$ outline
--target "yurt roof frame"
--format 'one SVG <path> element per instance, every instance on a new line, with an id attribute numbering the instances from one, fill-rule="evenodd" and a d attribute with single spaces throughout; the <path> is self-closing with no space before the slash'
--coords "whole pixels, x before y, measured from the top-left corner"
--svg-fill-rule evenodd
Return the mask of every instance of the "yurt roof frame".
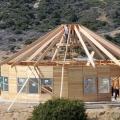
<path id="1" fill-rule="evenodd" d="M 110 42 L 109 42 L 100 36 L 93 32 L 87 28 L 81 25 L 77 24 L 67 24 L 69 25 L 64 24 L 59 26 L 57 28 L 49 32 L 45 35 L 40 38 L 36 41 L 24 48 L 20 51 L 15 54 L 11 57 L 1 62 L 0 61 L 0 65 L 5 64 L 11 64 L 11 66 L 20 65 L 21 65 L 24 63 L 25 66 L 25 63 L 30 65 L 30 63 L 35 66 L 42 64 L 44 65 L 48 62 L 49 64 L 54 65 L 60 61 L 55 59 L 57 52 L 58 54 L 58 50 L 61 46 L 59 44 L 61 44 L 64 40 L 65 27 L 67 27 L 70 32 L 68 35 L 69 40 L 73 31 L 76 35 L 78 39 L 79 44 L 83 47 L 82 48 L 85 52 L 92 66 L 95 67 L 96 61 L 101 61 L 101 60 L 105 61 L 105 63 L 109 61 L 112 63 L 114 63 L 119 66 L 120 66 L 120 61 L 116 58 L 120 58 L 120 47 Z M 95 53 L 101 57 L 101 59 L 99 60 L 94 61 L 89 50 L 87 45 L 86 45 L 85 41 L 82 36 L 83 35 L 87 38 L 86 42 L 87 41 L 93 49 Z M 57 47 L 56 45 L 55 51 L 51 59 L 52 60 L 43 60 L 43 59 L 48 52 L 49 51 L 53 48 L 53 46 L 57 44 L 58 42 L 58 45 Z M 105 56 L 106 56 L 110 59 L 108 60 L 106 60 Z M 38 56 L 38 59 L 36 60 L 33 59 Z M 81 62 L 80 60 L 79 63 Z M 64 59 L 63 60 L 64 62 Z M 71 64 L 71 61 L 70 62 Z"/>
<path id="2" fill-rule="evenodd" d="M 41 73 L 39 68 L 37 67 L 41 65 L 47 66 L 51 65 L 53 66 L 58 65 L 58 64 L 62 66 L 61 77 L 60 98 L 62 98 L 63 92 L 64 73 L 64 69 L 65 65 L 70 65 L 74 64 L 79 65 L 89 65 L 91 64 L 95 69 L 95 65 L 98 64 L 114 64 L 120 66 L 120 60 L 116 57 L 120 58 L 120 47 L 119 47 L 99 36 L 95 33 L 83 26 L 78 24 L 67 24 L 69 25 L 64 24 L 57 27 L 57 28 L 49 32 L 45 35 L 40 38 L 36 41 L 31 44 L 15 54 L 13 56 L 2 62 L 0 62 L 0 65 L 6 64 L 10 64 L 11 66 L 24 65 L 28 66 L 28 69 L 30 65 L 34 66 L 34 68 L 39 77 L 41 77 Z M 82 48 L 85 52 L 88 59 L 87 61 L 68 61 L 67 58 L 68 48 L 71 38 L 73 32 L 76 36 L 77 36 L 79 44 L 83 47 Z M 56 60 L 55 58 L 61 45 L 64 40 L 64 44 L 65 50 L 64 57 L 62 61 Z M 48 53 L 48 51 L 52 49 L 54 45 L 55 45 L 58 44 L 52 57 L 51 60 L 43 60 L 44 56 Z M 30 77 L 30 75 L 28 75 L 28 77 L 25 82 L 24 84 L 14 99 L 11 104 L 8 108 L 8 112 L 9 111 L 15 102 L 17 98 L 27 83 Z M 82 36 L 83 34 L 87 39 L 87 41 L 93 49 L 95 51 L 90 52 Z M 94 62 L 94 57 L 95 52 L 102 58 L 99 60 L 95 60 Z M 65 44 L 65 31 L 67 27 L 68 31 L 67 29 L 68 33 L 67 35 L 66 42 Z M 105 60 L 105 54 L 109 59 L 110 60 Z M 37 55 L 39 59 L 35 60 L 34 60 Z M 32 72 L 32 70 L 30 74 L 34 74 Z"/>

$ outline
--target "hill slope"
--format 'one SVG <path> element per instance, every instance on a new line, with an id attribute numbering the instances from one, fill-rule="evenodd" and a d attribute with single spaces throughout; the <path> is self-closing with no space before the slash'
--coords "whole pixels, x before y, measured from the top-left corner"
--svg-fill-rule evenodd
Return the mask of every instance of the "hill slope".
<path id="1" fill-rule="evenodd" d="M 1 0 L 0 7 L 0 41 L 1 45 L 0 46 L 0 50 L 10 51 L 14 52 L 19 49 L 25 44 L 29 44 L 30 43 L 39 36 L 43 33 L 50 30 L 51 29 L 60 24 L 67 23 L 79 23 L 84 25 L 91 29 L 100 33 L 101 34 L 105 35 L 106 38 L 118 44 L 120 43 L 120 21 L 119 23 L 120 17 L 120 0 L 18 0 Z M 111 33 L 112 30 L 115 34 L 114 30 L 119 32 L 117 32 L 113 37 Z"/>

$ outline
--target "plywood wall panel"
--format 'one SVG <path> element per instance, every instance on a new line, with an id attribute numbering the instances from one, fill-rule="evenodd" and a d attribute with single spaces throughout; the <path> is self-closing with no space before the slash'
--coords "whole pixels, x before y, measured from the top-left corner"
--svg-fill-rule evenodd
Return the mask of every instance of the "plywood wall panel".
<path id="1" fill-rule="evenodd" d="M 59 99 L 60 95 L 61 83 L 62 67 L 58 66 L 57 66 L 53 68 L 54 83 L 53 87 L 53 91 L 54 97 L 58 97 Z M 62 97 L 67 98 L 68 98 L 68 73 L 67 68 L 64 68 L 64 73 L 63 86 L 63 93 Z"/>

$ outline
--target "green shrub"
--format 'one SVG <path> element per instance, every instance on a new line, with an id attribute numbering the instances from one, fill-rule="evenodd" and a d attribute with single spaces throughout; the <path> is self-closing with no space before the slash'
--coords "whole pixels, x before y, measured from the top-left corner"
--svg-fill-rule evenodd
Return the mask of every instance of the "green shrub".
<path id="1" fill-rule="evenodd" d="M 85 112 L 85 110 L 84 103 L 81 101 L 76 100 L 72 101 L 63 99 L 58 99 L 56 100 L 50 100 L 43 104 L 40 103 L 37 107 L 35 107 L 33 112 L 32 115 L 33 113 L 31 120 L 87 120 L 87 116 Z"/>

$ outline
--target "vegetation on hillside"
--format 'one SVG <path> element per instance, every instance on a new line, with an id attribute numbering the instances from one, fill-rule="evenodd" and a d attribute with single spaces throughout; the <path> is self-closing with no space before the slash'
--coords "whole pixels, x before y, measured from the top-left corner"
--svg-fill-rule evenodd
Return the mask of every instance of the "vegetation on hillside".
<path id="1" fill-rule="evenodd" d="M 24 31 L 34 30 L 39 32 L 43 32 L 47 31 L 60 24 L 67 23 L 79 23 L 84 25 L 95 31 L 100 30 L 98 31 L 107 32 L 120 27 L 120 21 L 119 23 L 120 17 L 120 0 L 1 0 L 0 9 L 0 29 L 15 31 L 15 34 L 22 34 L 23 30 Z M 116 41 L 120 43 L 120 39 Z M 36 3 L 38 3 L 36 8 L 35 5 Z"/>

